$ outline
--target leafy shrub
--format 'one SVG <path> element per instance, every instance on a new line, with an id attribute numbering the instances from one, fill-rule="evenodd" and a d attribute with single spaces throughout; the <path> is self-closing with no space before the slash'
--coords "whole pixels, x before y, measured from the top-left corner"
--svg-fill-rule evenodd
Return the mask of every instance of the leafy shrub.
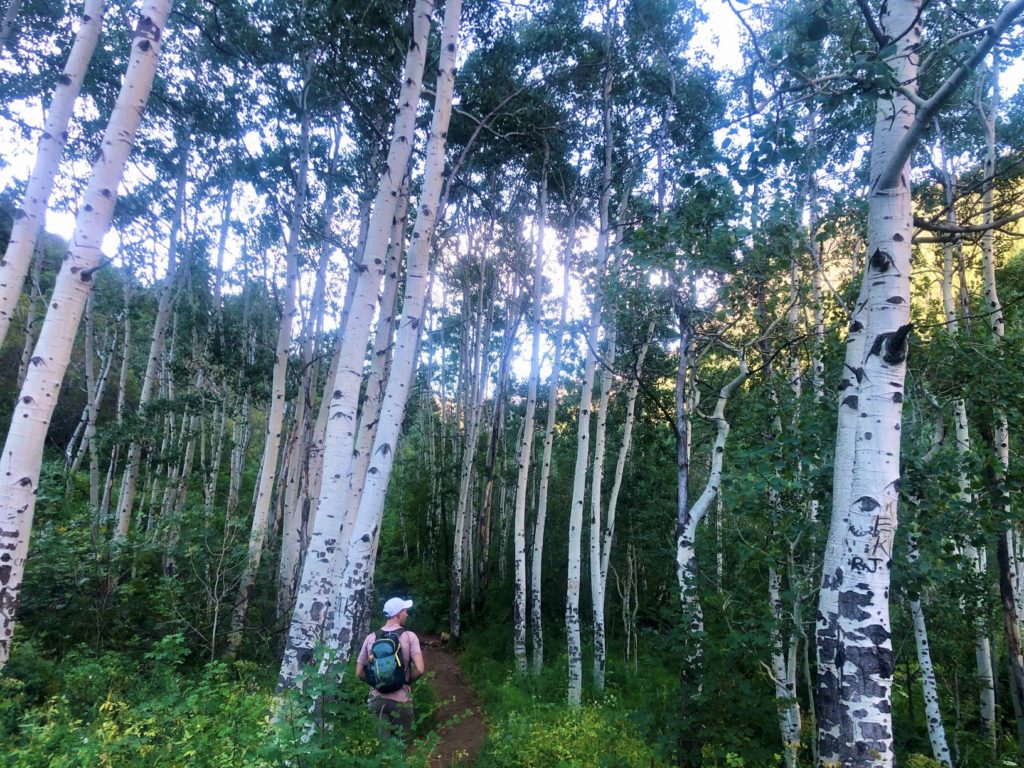
<path id="1" fill-rule="evenodd" d="M 620 713 L 596 705 L 569 711 L 562 705 L 541 705 L 527 711 L 510 713 L 504 721 L 492 725 L 491 737 L 480 762 L 484 766 L 521 766 L 528 768 L 604 768 L 638 766 L 665 766 L 651 746 L 639 738 L 635 726 Z"/>

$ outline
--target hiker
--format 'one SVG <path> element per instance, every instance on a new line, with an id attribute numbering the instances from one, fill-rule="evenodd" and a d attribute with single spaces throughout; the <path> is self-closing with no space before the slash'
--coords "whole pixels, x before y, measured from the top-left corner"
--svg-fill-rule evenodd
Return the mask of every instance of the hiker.
<path id="1" fill-rule="evenodd" d="M 356 675 L 371 685 L 367 707 L 379 719 L 381 739 L 387 739 L 396 735 L 402 738 L 411 733 L 413 720 L 413 704 L 409 684 L 424 675 L 425 667 L 419 639 L 415 633 L 404 628 L 414 601 L 393 597 L 384 602 L 383 611 L 387 620 L 378 632 L 371 633 L 364 639 L 357 658 Z"/>

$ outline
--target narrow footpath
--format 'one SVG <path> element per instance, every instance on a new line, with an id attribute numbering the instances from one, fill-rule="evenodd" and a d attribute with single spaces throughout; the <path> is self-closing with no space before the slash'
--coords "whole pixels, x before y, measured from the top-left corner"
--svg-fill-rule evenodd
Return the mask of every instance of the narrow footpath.
<path id="1" fill-rule="evenodd" d="M 430 758 L 430 768 L 445 768 L 471 765 L 486 737 L 486 726 L 480 701 L 468 685 L 452 651 L 436 637 L 426 636 L 422 640 L 428 671 L 435 673 L 431 683 L 439 706 L 434 719 L 439 725 L 440 741 Z"/>

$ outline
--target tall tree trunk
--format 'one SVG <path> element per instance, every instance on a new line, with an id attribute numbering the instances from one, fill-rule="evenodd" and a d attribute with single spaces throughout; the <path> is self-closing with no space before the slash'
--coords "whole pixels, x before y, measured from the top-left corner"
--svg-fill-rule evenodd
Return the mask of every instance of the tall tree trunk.
<path id="1" fill-rule="evenodd" d="M 534 427 L 539 376 L 543 281 L 544 242 L 546 231 L 549 151 L 545 151 L 539 195 L 537 231 L 535 237 L 533 283 L 531 287 L 532 299 L 533 323 L 530 368 L 527 389 L 527 401 L 518 456 L 518 468 L 513 525 L 515 574 L 514 578 L 513 647 L 517 669 L 521 675 L 527 672 L 526 624 L 527 594 L 526 525 L 526 510 L 529 474 L 534 438 Z"/>
<path id="2" fill-rule="evenodd" d="M 21 206 L 16 210 L 8 244 L 0 265 L 0 346 L 6 337 L 45 217 L 47 206 L 68 137 L 68 127 L 83 80 L 100 35 L 105 0 L 86 0 L 82 17 L 64 70 L 58 78 L 39 141 L 35 162 Z M 8 18 L 12 11 L 16 15 L 20 5 L 20 0 L 10 0 L 0 33 L 0 52 L 12 30 L 13 18 Z"/>
<path id="3" fill-rule="evenodd" d="M 568 310 L 570 265 L 575 247 L 577 211 L 573 210 L 570 215 L 563 270 L 562 293 L 559 324 L 554 341 L 554 350 L 551 376 L 548 389 L 546 427 L 541 462 L 536 516 L 534 530 L 531 565 L 531 606 L 532 674 L 539 674 L 543 666 L 542 595 L 542 570 L 544 537 L 547 513 L 547 504 L 557 407 L 558 384 L 561 371 L 562 355 Z"/>
<path id="4" fill-rule="evenodd" d="M 1024 757 L 1024 659 L 1022 655 L 1019 619 L 1016 606 L 1020 600 L 1016 568 L 1013 562 L 1015 552 L 1012 544 L 1014 533 L 1020 526 L 1014 522 L 1006 481 L 1010 460 L 1008 419 L 1003 409 L 996 409 L 989 437 L 990 448 L 996 459 L 994 478 L 999 499 L 1000 516 L 1006 529 L 1000 533 L 997 550 L 998 556 L 1000 595 L 1011 675 L 1010 686 L 1016 709 L 1019 753 Z M 1005 333 L 1003 310 L 996 285 L 994 234 L 992 227 L 995 206 L 994 183 L 997 157 L 996 136 L 996 121 L 1000 103 L 999 80 L 999 63 L 993 53 L 993 61 L 988 69 L 991 85 L 990 103 L 987 110 L 980 97 L 976 99 L 976 107 L 982 120 L 986 141 L 986 155 L 983 185 L 983 224 L 986 228 L 982 237 L 982 269 L 984 309 L 988 315 L 990 331 L 995 344 L 1001 344 Z"/>
<path id="5" fill-rule="evenodd" d="M 138 411 L 142 416 L 158 388 L 157 373 L 163 357 L 168 325 L 172 315 L 177 281 L 178 266 L 177 262 L 178 236 L 182 222 L 188 175 L 188 158 L 191 145 L 190 135 L 182 141 L 179 150 L 179 165 L 175 199 L 175 208 L 171 224 L 168 252 L 168 265 L 163 284 L 160 290 L 157 312 L 154 322 L 147 365 L 139 398 Z M 125 539 L 129 531 L 143 449 L 142 443 L 134 438 L 129 446 L 125 470 L 118 499 L 117 520 L 112 542 L 117 544 Z"/>
<path id="6" fill-rule="evenodd" d="M 985 609 L 982 601 L 974 601 L 967 613 L 973 617 L 975 636 L 975 655 L 980 687 L 979 696 L 981 728 L 994 758 L 997 749 L 995 683 L 990 640 L 984 618 Z M 953 415 L 956 449 L 959 461 L 958 475 L 959 501 L 965 510 L 975 509 L 975 501 L 968 472 L 971 452 L 971 443 L 966 403 L 963 397 L 956 397 L 953 403 Z M 959 322 L 953 295 L 954 243 L 946 242 L 942 246 L 943 256 L 941 291 L 945 319 L 945 332 L 952 337 L 959 335 Z M 955 227 L 958 221 L 953 203 L 955 195 L 944 138 L 936 121 L 936 131 L 939 135 L 944 197 L 947 209 L 947 224 Z M 962 548 L 967 567 L 983 580 L 986 567 L 984 550 L 980 551 L 972 544 L 966 543 Z"/>
<path id="7" fill-rule="evenodd" d="M 0 668 L 7 664 L 27 552 L 46 432 L 71 355 L 71 349 L 95 272 L 104 262 L 100 244 L 110 225 L 116 194 L 149 95 L 158 62 L 162 36 L 171 5 L 170 0 L 147 0 L 133 35 L 130 61 L 77 217 L 75 232 L 58 277 L 25 383 L 20 393 L 0 460 L 0 475 L 11 480 L 0 485 L 0 594 Z"/>
<path id="8" fill-rule="evenodd" d="M 314 342 L 323 323 L 327 273 L 332 252 L 330 228 L 336 207 L 336 196 L 333 186 L 329 184 L 323 207 L 324 230 L 313 293 L 310 302 L 310 316 L 305 328 L 301 354 L 302 376 L 296 399 L 291 456 L 285 492 L 281 550 L 278 571 L 278 615 L 282 617 L 290 615 L 301 564 L 302 552 L 308 540 L 309 504 L 310 451 L 313 445 L 313 425 L 311 417 L 313 405 L 314 375 Z M 340 154 L 338 143 L 340 136 L 338 132 L 335 143 L 329 176 L 335 175 Z"/>
<path id="9" fill-rule="evenodd" d="M 396 314 L 400 273 L 405 242 L 405 228 L 407 219 L 409 198 L 409 179 L 407 174 L 399 189 L 399 198 L 392 227 L 391 240 L 386 261 L 386 270 L 377 321 L 375 325 L 373 346 L 357 436 L 356 452 L 353 458 L 350 488 L 345 500 L 345 512 L 342 525 L 346 529 L 350 528 L 358 508 L 368 466 L 370 462 L 370 454 L 379 421 L 380 410 L 390 368 L 392 341 L 397 323 Z"/>
<path id="10" fill-rule="evenodd" d="M 608 258 L 610 229 L 609 218 L 614 140 L 612 113 L 612 91 L 614 75 L 611 53 L 615 23 L 610 17 L 611 10 L 606 8 L 604 22 L 604 53 L 602 87 L 603 152 L 601 192 L 599 202 L 599 226 L 595 257 L 595 264 L 598 283 L 590 310 L 591 314 L 587 336 L 587 350 L 578 417 L 577 448 L 569 522 L 566 614 L 566 626 L 568 653 L 568 702 L 571 707 L 580 707 L 582 694 L 582 655 L 579 608 L 581 561 L 581 545 L 586 474 L 589 458 L 590 414 L 596 363 L 596 353 L 601 322 L 602 302 L 600 282 L 604 277 Z"/>
<path id="11" fill-rule="evenodd" d="M 680 361 L 676 389 L 676 416 L 678 473 L 677 504 L 677 540 L 676 569 L 683 619 L 691 637 L 684 652 L 682 681 L 683 733 L 680 740 L 681 764 L 689 766 L 700 764 L 700 721 L 696 698 L 700 685 L 700 669 L 704 660 L 699 639 L 704 631 L 703 615 L 697 592 L 696 531 L 720 490 L 725 447 L 731 426 L 725 417 L 725 407 L 730 397 L 745 380 L 748 372 L 745 356 L 741 352 L 737 376 L 720 389 L 711 419 L 717 426 L 716 438 L 712 447 L 709 476 L 705 487 L 693 506 L 689 505 L 689 423 L 692 400 L 686 396 L 686 381 L 690 366 L 691 327 L 687 310 L 677 297 L 677 314 L 680 320 Z"/>
<path id="12" fill-rule="evenodd" d="M 18 17 L 22 8 L 23 0 L 9 0 L 3 19 L 0 22 L 0 53 L 2 53 L 10 47 L 14 39 L 14 31 Z"/>
<path id="13" fill-rule="evenodd" d="M 400 185 L 412 150 L 416 112 L 422 88 L 422 79 L 433 4 L 432 0 L 417 0 L 413 13 L 413 32 L 408 51 L 390 148 L 374 202 L 351 311 L 342 340 L 325 435 L 325 448 L 319 502 L 297 593 L 278 683 L 279 688 L 296 687 L 301 670 L 311 662 L 316 644 L 322 639 L 323 629 L 334 607 L 331 603 L 339 573 L 336 561 L 347 549 L 345 543 L 351 531 L 342 530 L 343 502 L 347 493 L 356 428 L 356 415 L 370 325 L 375 307 Z"/>
<path id="14" fill-rule="evenodd" d="M 484 323 L 484 301 L 486 278 L 482 256 L 479 267 L 480 281 L 475 314 L 475 327 L 471 341 L 465 345 L 462 358 L 466 363 L 462 374 L 463 404 L 461 411 L 466 422 L 465 439 L 462 456 L 459 493 L 455 519 L 451 576 L 449 627 L 452 637 L 458 637 L 461 631 L 461 606 L 465 573 L 468 557 L 471 553 L 468 543 L 473 470 L 487 380 L 487 343 L 491 334 L 493 315 L 493 303 L 487 310 L 487 323 Z M 467 280 L 466 298 L 464 304 L 466 327 L 471 317 L 467 306 L 470 297 Z M 481 252 L 485 254 L 489 238 Z M 467 340 L 471 334 L 463 333 Z"/>
<path id="15" fill-rule="evenodd" d="M 605 355 L 601 369 L 596 430 L 595 434 L 591 486 L 591 510 L 589 559 L 594 629 L 594 656 L 593 677 L 595 696 L 604 693 L 606 649 L 603 584 L 601 580 L 602 492 L 606 446 L 607 421 L 616 345 L 616 327 L 612 320 L 606 336 Z"/>
<path id="16" fill-rule="evenodd" d="M 299 277 L 298 256 L 306 197 L 310 147 L 310 114 L 305 108 L 305 91 L 302 95 L 303 107 L 300 137 L 300 153 L 295 194 L 289 225 L 289 234 L 286 252 L 285 295 L 276 347 L 270 406 L 268 414 L 261 473 L 254 508 L 246 565 L 241 576 L 228 636 L 227 657 L 234 658 L 240 644 L 246 613 L 260 565 L 277 474 L 283 426 L 287 374 L 293 322 L 298 313 L 297 294 Z"/>
<path id="17" fill-rule="evenodd" d="M 610 564 L 611 549 L 614 537 L 617 503 L 631 442 L 636 402 L 639 391 L 641 373 L 655 329 L 653 320 L 649 325 L 637 357 L 627 397 L 622 440 L 616 463 L 612 487 L 609 496 L 606 516 L 602 526 L 598 517 L 594 521 L 600 530 L 601 540 L 598 546 L 597 561 L 592 560 L 591 567 L 597 570 L 597 578 L 592 582 L 595 634 L 595 692 L 603 692 L 603 678 L 606 661 L 605 608 L 608 575 Z M 597 670 L 601 671 L 600 682 Z"/>
<path id="18" fill-rule="evenodd" d="M 1014 0 L 1003 7 L 975 48 L 927 100 L 903 90 L 878 97 L 871 155 L 868 206 L 868 246 L 862 286 L 847 348 L 836 442 L 832 519 L 825 554 L 817 620 L 819 760 L 827 765 L 889 767 L 893 762 L 891 703 L 893 658 L 888 605 L 892 544 L 896 528 L 899 485 L 900 433 L 906 356 L 909 342 L 912 211 L 910 192 L 910 156 L 936 113 L 1024 10 L 1024 1 Z M 885 59 L 896 81 L 917 89 L 922 3 L 918 0 L 892 0 L 883 6 L 878 23 L 872 22 L 889 55 Z"/>
<path id="19" fill-rule="evenodd" d="M 429 273 L 430 256 L 436 224 L 441 212 L 437 209 L 444 177 L 445 148 L 453 101 L 462 0 L 448 0 L 445 6 L 434 108 L 426 151 L 423 188 L 417 207 L 417 216 L 407 260 L 406 283 L 391 372 L 385 392 L 365 484 L 349 541 L 343 572 L 336 582 L 334 623 L 328 642 L 342 664 L 348 661 L 360 608 L 366 605 L 365 592 L 369 587 L 373 572 L 374 544 L 380 528 L 384 504 L 416 363 L 416 353 Z"/>

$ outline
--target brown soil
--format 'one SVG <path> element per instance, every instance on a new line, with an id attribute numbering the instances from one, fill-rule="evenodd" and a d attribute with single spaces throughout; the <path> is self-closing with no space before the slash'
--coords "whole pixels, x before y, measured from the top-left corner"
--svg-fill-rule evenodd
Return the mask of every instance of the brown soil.
<path id="1" fill-rule="evenodd" d="M 466 766 L 472 763 L 486 736 L 486 726 L 480 701 L 467 684 L 452 651 L 438 637 L 423 637 L 424 657 L 428 671 L 435 672 L 431 682 L 439 707 L 435 714 L 440 741 L 430 758 L 430 768 L 447 768 L 451 766 Z"/>

